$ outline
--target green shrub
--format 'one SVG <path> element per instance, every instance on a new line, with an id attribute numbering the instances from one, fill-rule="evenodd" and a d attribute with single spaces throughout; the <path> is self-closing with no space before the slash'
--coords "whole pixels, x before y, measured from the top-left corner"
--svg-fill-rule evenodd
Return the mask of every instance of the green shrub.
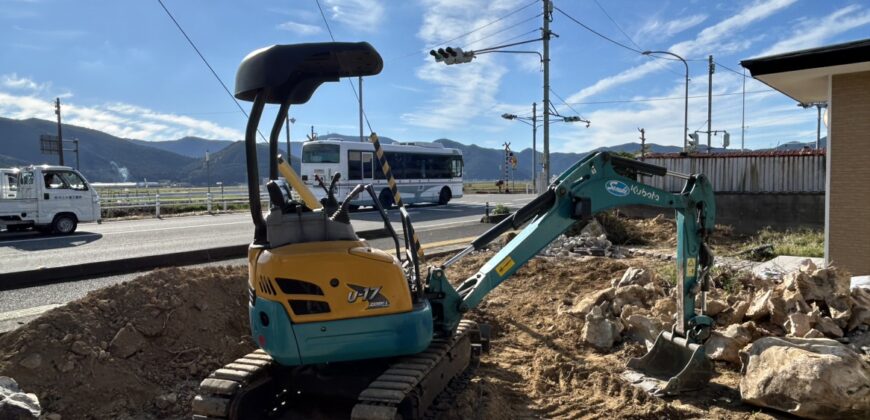
<path id="1" fill-rule="evenodd" d="M 489 213 L 492 215 L 506 215 L 511 213 L 510 209 L 506 206 L 503 204 L 499 204 L 494 207 L 494 209 Z"/>

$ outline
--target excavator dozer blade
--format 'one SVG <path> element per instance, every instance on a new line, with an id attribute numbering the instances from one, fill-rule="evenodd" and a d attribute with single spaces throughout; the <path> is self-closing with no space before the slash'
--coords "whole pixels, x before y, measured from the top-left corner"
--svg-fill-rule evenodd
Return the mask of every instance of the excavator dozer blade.
<path id="1" fill-rule="evenodd" d="M 703 345 L 688 343 L 686 339 L 681 337 L 675 337 L 669 332 L 661 332 L 657 338 L 652 348 L 642 357 L 632 359 L 628 362 L 626 371 L 622 375 L 625 380 L 655 396 L 663 396 L 676 395 L 686 391 L 701 389 L 708 383 L 713 374 L 713 366 L 711 362 L 706 356 Z"/>

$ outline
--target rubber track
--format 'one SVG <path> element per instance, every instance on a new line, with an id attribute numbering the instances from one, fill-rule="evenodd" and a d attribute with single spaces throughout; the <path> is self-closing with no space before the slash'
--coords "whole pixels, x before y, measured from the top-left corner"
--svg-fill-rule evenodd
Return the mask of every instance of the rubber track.
<path id="1" fill-rule="evenodd" d="M 229 419 L 231 406 L 235 398 L 241 395 L 243 390 L 252 385 L 271 379 L 269 371 L 274 362 L 270 356 L 262 350 L 256 350 L 217 370 L 201 382 L 198 395 L 194 399 L 192 403 L 193 418 L 198 420 L 213 419 Z"/>
<path id="2" fill-rule="evenodd" d="M 420 353 L 400 358 L 360 393 L 359 400 L 353 411 L 352 420 L 394 420 L 400 404 L 415 391 L 416 387 L 423 379 L 453 347 L 467 336 L 471 335 L 472 345 L 471 366 L 475 366 L 479 359 L 479 352 L 474 349 L 480 340 L 478 327 L 474 321 L 461 321 L 454 335 L 449 338 L 434 339 L 426 350 Z M 450 391 L 451 386 L 455 386 L 452 380 L 445 390 L 441 392 L 433 403 L 433 407 L 427 407 L 424 417 L 428 418 L 437 417 L 438 410 L 430 410 L 438 403 L 444 403 L 439 398 L 444 393 Z M 460 375 L 453 379 L 459 379 L 456 385 L 461 382 Z"/>
<path id="3" fill-rule="evenodd" d="M 357 405 L 354 409 L 355 413 L 366 413 L 366 417 L 353 417 L 357 419 L 387 418 L 392 420 L 402 401 L 414 392 L 416 387 L 454 345 L 470 334 L 472 343 L 471 367 L 476 366 L 479 360 L 480 339 L 477 324 L 471 321 L 462 321 L 452 337 L 444 339 L 435 339 L 426 350 L 420 353 L 400 358 L 378 377 L 360 394 Z M 192 408 L 193 418 L 199 420 L 242 418 L 256 418 L 252 413 L 236 413 L 236 417 L 231 417 L 234 402 L 266 381 L 272 380 L 270 371 L 275 362 L 264 350 L 256 350 L 215 371 L 201 382 L 198 395 L 193 399 Z M 444 391 L 440 393 L 431 407 L 427 408 L 424 418 L 436 418 L 440 412 L 436 405 L 442 405 L 454 395 L 458 387 L 467 383 L 470 369 L 466 369 L 463 373 L 452 380 Z"/>

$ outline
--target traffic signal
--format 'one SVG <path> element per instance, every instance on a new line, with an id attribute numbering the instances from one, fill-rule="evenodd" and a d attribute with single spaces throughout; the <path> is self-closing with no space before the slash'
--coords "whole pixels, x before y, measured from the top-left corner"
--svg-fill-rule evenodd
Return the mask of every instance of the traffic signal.
<path id="1" fill-rule="evenodd" d="M 726 131 L 723 136 L 723 148 L 727 148 L 730 144 L 730 134 Z"/>
<path id="2" fill-rule="evenodd" d="M 699 143 L 699 137 L 698 133 L 692 133 L 688 135 L 690 139 L 689 141 L 689 145 L 693 146 L 697 146 Z"/>
<path id="3" fill-rule="evenodd" d="M 430 50 L 430 54 L 435 58 L 436 62 L 443 62 L 447 65 L 470 62 L 475 56 L 473 51 L 464 52 L 461 48 L 446 47 L 448 48 L 440 48 L 436 50 Z"/>

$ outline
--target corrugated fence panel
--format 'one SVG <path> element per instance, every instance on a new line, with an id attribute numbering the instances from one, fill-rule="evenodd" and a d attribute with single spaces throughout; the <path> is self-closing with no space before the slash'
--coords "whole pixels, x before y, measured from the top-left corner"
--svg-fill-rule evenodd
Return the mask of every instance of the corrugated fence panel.
<path id="1" fill-rule="evenodd" d="M 716 192 L 747 193 L 824 193 L 826 167 L 825 154 L 800 154 L 785 155 L 693 156 L 662 156 L 648 157 L 645 162 L 665 167 L 674 172 L 707 174 Z M 672 177 L 645 177 L 644 182 L 659 188 L 674 192 L 681 191 L 683 180 Z"/>

